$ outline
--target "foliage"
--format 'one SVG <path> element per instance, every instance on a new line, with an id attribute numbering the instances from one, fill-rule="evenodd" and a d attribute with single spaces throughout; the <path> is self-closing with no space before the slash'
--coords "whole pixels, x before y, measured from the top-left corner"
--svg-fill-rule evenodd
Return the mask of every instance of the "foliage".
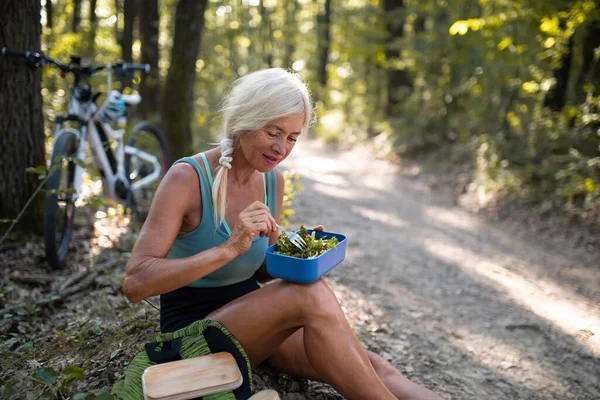
<path id="1" fill-rule="evenodd" d="M 284 183 L 284 195 L 282 208 L 280 216 L 280 225 L 287 227 L 289 222 L 289 217 L 293 215 L 294 211 L 292 207 L 293 200 L 296 195 L 302 190 L 302 184 L 300 178 L 298 174 L 292 171 L 283 171 Z"/>
<path id="2" fill-rule="evenodd" d="M 5 399 L 13 399 L 17 394 L 22 394 L 24 389 L 29 386 L 29 381 L 38 387 L 38 399 L 49 400 L 68 398 L 75 400 L 113 400 L 116 398 L 108 392 L 103 390 L 94 390 L 72 394 L 73 386 L 78 382 L 83 382 L 85 375 L 85 370 L 81 367 L 69 365 L 58 371 L 50 367 L 40 367 L 35 369 L 33 373 L 24 380 L 14 377 L 7 382 L 4 386 L 3 395 Z"/>
<path id="3" fill-rule="evenodd" d="M 299 258 L 315 258 L 326 252 L 328 250 L 337 246 L 339 240 L 335 237 L 327 238 L 326 237 L 318 238 L 315 237 L 316 233 L 314 230 L 310 235 L 304 226 L 301 226 L 298 232 L 300 236 L 304 239 L 307 245 L 302 251 L 291 242 L 285 233 L 281 232 L 278 238 L 277 247 L 274 253 Z"/>
<path id="4" fill-rule="evenodd" d="M 498 195 L 534 199 L 544 212 L 553 209 L 571 216 L 600 221 L 599 149 L 598 86 L 600 79 L 597 68 L 600 47 L 589 60 L 590 33 L 598 29 L 600 18 L 596 2 L 584 0 L 549 3 L 530 1 L 508 2 L 498 0 L 453 2 L 452 7 L 444 0 L 406 3 L 404 28 L 406 36 L 398 39 L 402 60 L 408 67 L 414 85 L 412 93 L 407 95 L 389 131 L 399 151 L 406 155 L 461 143 L 472 147 L 473 175 L 470 190 L 476 192 L 482 205 Z"/>
<path id="5" fill-rule="evenodd" d="M 390 156 L 395 151 L 404 157 L 439 148 L 471 148 L 473 171 L 471 190 L 478 192 L 482 201 L 502 195 L 533 198 L 545 210 L 558 209 L 572 216 L 597 219 L 600 198 L 598 88 L 600 78 L 598 70 L 599 49 L 590 57 L 590 48 L 600 23 L 598 3 L 591 0 L 563 0 L 553 3 L 530 0 L 460 0 L 450 3 L 446 0 L 406 1 L 387 16 L 381 0 L 358 0 L 332 3 L 326 87 L 321 87 L 319 47 L 325 1 L 264 0 L 235 2 L 211 0 L 206 10 L 202 42 L 196 66 L 194 137 L 190 152 L 206 149 L 219 135 L 218 107 L 232 80 L 251 71 L 271 66 L 289 68 L 305 77 L 315 99 L 319 119 L 314 131 L 327 142 L 347 144 L 370 140 L 381 156 Z M 98 19 L 94 47 L 85 42 L 91 28 L 85 17 L 78 33 L 69 32 L 72 0 L 55 3 L 54 29 L 43 29 L 44 50 L 59 58 L 94 48 L 94 62 L 114 61 L 120 54 L 118 35 L 123 26 L 123 10 L 117 10 L 113 1 L 99 0 L 96 11 Z M 169 53 L 173 42 L 176 0 L 160 1 L 160 76 L 164 80 L 170 66 Z M 45 114 L 52 123 L 56 112 L 64 111 L 67 85 L 55 69 L 47 68 L 44 73 Z M 401 101 L 390 116 L 385 113 L 390 88 L 389 73 L 404 71 L 410 83 L 400 89 Z M 390 23 L 403 27 L 396 37 L 387 30 Z M 141 41 L 134 37 L 133 56 L 138 58 Z M 46 125 L 50 137 L 51 124 Z"/>

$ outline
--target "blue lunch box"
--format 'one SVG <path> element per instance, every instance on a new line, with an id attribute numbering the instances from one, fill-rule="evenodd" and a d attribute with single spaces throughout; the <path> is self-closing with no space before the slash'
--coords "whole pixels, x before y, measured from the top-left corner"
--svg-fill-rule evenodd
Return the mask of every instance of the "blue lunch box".
<path id="1" fill-rule="evenodd" d="M 346 236 L 336 233 L 320 231 L 306 230 L 310 234 L 315 231 L 315 238 L 331 237 L 336 236 L 339 242 L 335 248 L 329 250 L 315 258 L 309 259 L 305 259 L 276 254 L 277 243 L 267 248 L 266 258 L 267 272 L 272 276 L 278 278 L 299 283 L 310 283 L 315 281 L 339 264 L 345 259 L 347 240 Z"/>

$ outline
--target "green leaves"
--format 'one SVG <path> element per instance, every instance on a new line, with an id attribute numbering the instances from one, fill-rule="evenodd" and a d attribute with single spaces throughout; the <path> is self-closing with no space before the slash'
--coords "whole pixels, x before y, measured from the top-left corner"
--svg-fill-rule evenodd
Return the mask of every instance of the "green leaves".
<path id="1" fill-rule="evenodd" d="M 85 373 L 83 368 L 75 366 L 68 366 L 62 370 L 61 375 L 61 386 L 69 386 L 73 385 L 76 381 L 83 381 Z"/>
<path id="2" fill-rule="evenodd" d="M 299 174 L 292 171 L 283 171 L 284 183 L 284 196 L 281 214 L 280 217 L 280 224 L 283 226 L 287 226 L 289 216 L 293 215 L 295 211 L 291 208 L 292 206 L 292 201 L 296 195 L 302 190 L 302 185 Z"/>
<path id="3" fill-rule="evenodd" d="M 115 400 L 116 398 L 115 396 L 105 391 L 99 390 L 93 390 L 89 392 L 77 393 L 71 398 L 74 400 Z"/>
<path id="4" fill-rule="evenodd" d="M 307 244 L 306 248 L 303 250 L 299 250 L 288 238 L 284 233 L 280 233 L 277 244 L 277 248 L 274 254 L 279 254 L 299 258 L 315 258 L 323 254 L 328 250 L 337 246 L 339 240 L 335 237 L 328 238 L 315 238 L 316 231 L 309 234 L 304 226 L 301 226 L 299 233 Z"/>
<path id="5" fill-rule="evenodd" d="M 26 169 L 26 172 L 29 173 L 38 175 L 40 178 L 41 179 L 45 178 L 46 176 L 47 170 L 45 166 L 39 166 L 35 167 L 30 167 Z"/>
<path id="6" fill-rule="evenodd" d="M 34 373 L 29 378 L 32 382 L 39 384 L 44 385 L 43 393 L 38 397 L 39 399 L 52 400 L 59 398 L 63 398 L 65 393 L 69 392 L 70 389 L 76 382 L 84 380 L 85 370 L 77 366 L 66 366 L 60 373 L 52 368 L 48 367 L 36 369 Z M 90 398 L 95 399 L 101 398 L 107 400 L 112 399 L 111 395 L 99 390 L 98 395 L 93 396 L 93 392 L 87 393 L 80 393 L 72 398 L 86 399 Z"/>
<path id="7" fill-rule="evenodd" d="M 58 375 L 57 371 L 51 368 L 40 368 L 35 371 L 31 377 L 32 380 L 39 383 L 49 385 L 56 383 Z"/>

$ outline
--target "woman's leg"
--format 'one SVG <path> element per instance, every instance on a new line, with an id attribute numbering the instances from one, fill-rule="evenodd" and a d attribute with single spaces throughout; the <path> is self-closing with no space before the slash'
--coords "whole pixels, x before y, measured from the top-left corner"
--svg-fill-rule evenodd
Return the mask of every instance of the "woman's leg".
<path id="1" fill-rule="evenodd" d="M 300 328 L 304 328 L 303 333 L 304 350 L 307 358 L 315 371 L 337 390 L 340 394 L 349 399 L 395 399 L 395 397 L 380 380 L 364 350 L 348 324 L 334 294 L 321 279 L 312 284 L 302 285 L 279 281 L 241 297 L 208 315 L 207 318 L 219 321 L 237 338 L 246 351 L 252 365 L 256 366 L 271 356 L 284 341 Z"/>
<path id="2" fill-rule="evenodd" d="M 327 383 L 325 379 L 316 372 L 308 359 L 304 350 L 303 335 L 303 331 L 299 330 L 287 339 L 274 353 L 267 361 L 270 366 L 279 371 L 284 372 L 296 378 L 313 380 Z M 395 395 L 397 399 L 439 400 L 442 398 L 431 391 L 409 380 L 403 376 L 387 361 L 375 353 L 367 351 L 368 357 L 377 374 L 381 380 L 391 392 Z"/>

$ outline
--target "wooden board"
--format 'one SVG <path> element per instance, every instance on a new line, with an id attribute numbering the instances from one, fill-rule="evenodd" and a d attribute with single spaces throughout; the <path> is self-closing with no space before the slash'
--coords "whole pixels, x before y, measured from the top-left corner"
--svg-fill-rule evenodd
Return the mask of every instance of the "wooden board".
<path id="1" fill-rule="evenodd" d="M 276 391 L 272 390 L 268 389 L 270 390 L 264 390 L 257 393 L 250 397 L 248 400 L 280 400 L 280 398 Z"/>
<path id="2" fill-rule="evenodd" d="M 156 365 L 146 368 L 142 376 L 142 381 L 145 400 L 183 400 L 202 396 L 227 390 L 232 390 L 240 386 L 243 382 L 243 378 L 236 362 L 232 355 L 226 352 L 222 352 L 203 356 Z"/>

